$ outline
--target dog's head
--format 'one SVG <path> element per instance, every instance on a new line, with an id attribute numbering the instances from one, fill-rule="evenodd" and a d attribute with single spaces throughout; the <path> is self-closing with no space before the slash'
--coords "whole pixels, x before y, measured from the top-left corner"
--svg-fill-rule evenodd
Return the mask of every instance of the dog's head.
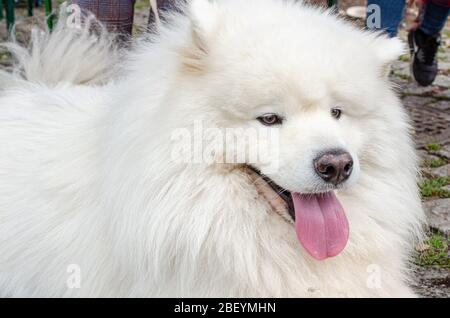
<path id="1" fill-rule="evenodd" d="M 378 34 L 362 32 L 326 13 L 290 2 L 275 0 L 218 1 L 194 0 L 190 8 L 191 42 L 182 52 L 181 74 L 189 81 L 190 94 L 209 125 L 217 128 L 249 130 L 255 129 L 273 132 L 277 137 L 273 139 L 266 133 L 253 135 L 260 153 L 267 154 L 257 162 L 244 162 L 263 176 L 278 190 L 289 194 L 297 225 L 297 233 L 304 246 L 314 257 L 321 259 L 338 254 L 344 247 L 348 237 L 348 224 L 342 207 L 334 194 L 335 190 L 351 186 L 358 180 L 371 137 L 383 128 L 383 118 L 389 117 L 392 96 L 386 76 L 387 65 L 401 54 L 403 46 L 398 39 L 390 39 Z M 236 151 L 235 147 L 226 146 L 225 151 Z M 247 146 L 254 146 L 255 142 L 246 140 Z"/>

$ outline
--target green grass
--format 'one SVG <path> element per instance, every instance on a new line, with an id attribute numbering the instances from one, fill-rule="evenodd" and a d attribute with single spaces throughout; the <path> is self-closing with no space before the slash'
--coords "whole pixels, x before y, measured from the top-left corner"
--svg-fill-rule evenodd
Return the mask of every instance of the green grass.
<path id="1" fill-rule="evenodd" d="M 429 151 L 436 152 L 440 150 L 441 150 L 442 146 L 440 144 L 436 143 L 432 143 L 425 146 L 425 148 Z"/>
<path id="2" fill-rule="evenodd" d="M 8 56 L 8 53 L 6 52 L 4 52 L 0 51 L 0 63 L 7 60 Z"/>
<path id="3" fill-rule="evenodd" d="M 419 253 L 417 261 L 419 265 L 424 266 L 431 266 L 436 265 L 448 268 L 450 268 L 450 258 L 449 256 L 450 238 L 445 236 L 440 233 L 432 233 L 430 238 L 423 243 L 429 247 L 427 249 Z"/>
<path id="4" fill-rule="evenodd" d="M 423 160 L 422 166 L 432 168 L 437 168 L 443 166 L 447 163 L 446 161 L 440 158 L 430 158 L 432 159 L 427 159 Z"/>
<path id="5" fill-rule="evenodd" d="M 405 54 L 405 55 L 400 56 L 399 60 L 403 62 L 409 62 L 410 60 L 410 56 L 409 54 Z"/>
<path id="6" fill-rule="evenodd" d="M 395 73 L 394 71 L 394 75 L 399 78 L 404 80 L 409 81 L 411 80 L 411 76 L 405 74 Z"/>
<path id="7" fill-rule="evenodd" d="M 450 198 L 450 191 L 446 189 L 442 188 L 450 184 L 450 177 L 438 177 L 440 178 L 428 179 L 424 180 L 420 185 L 420 191 L 423 198 L 437 197 L 442 198 Z"/>

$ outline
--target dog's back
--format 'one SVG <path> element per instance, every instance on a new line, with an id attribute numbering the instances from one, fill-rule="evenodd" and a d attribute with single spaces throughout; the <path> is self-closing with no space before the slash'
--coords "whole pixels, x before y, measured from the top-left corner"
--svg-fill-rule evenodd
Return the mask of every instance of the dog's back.
<path id="1" fill-rule="evenodd" d="M 104 93 L 109 88 L 103 85 L 116 75 L 119 52 L 111 36 L 104 32 L 94 34 L 89 31 L 89 24 L 85 24 L 80 28 L 74 28 L 61 20 L 52 35 L 40 30 L 34 30 L 30 46 L 26 48 L 16 43 L 2 44 L 12 53 L 15 63 L 12 73 L 0 72 L 0 237 L 0 296 L 46 296 L 67 295 L 76 289 L 68 289 L 66 284 L 71 270 L 71 263 L 87 266 L 86 247 L 88 242 L 90 254 L 98 260 L 105 251 L 95 247 L 101 240 L 101 227 L 94 203 L 98 193 L 101 170 L 98 165 L 104 131 Z M 59 258 L 64 259 L 62 263 L 54 260 Z M 54 264 L 66 264 L 61 267 Z"/>

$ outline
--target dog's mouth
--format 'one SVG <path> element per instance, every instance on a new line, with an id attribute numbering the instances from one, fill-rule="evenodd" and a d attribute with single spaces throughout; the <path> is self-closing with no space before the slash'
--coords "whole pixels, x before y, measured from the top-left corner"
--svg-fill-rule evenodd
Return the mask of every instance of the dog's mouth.
<path id="1" fill-rule="evenodd" d="M 292 192 L 280 186 L 270 178 L 262 174 L 255 168 L 249 167 L 249 174 L 253 176 L 252 179 L 259 193 L 269 204 L 274 212 L 275 212 L 288 222 L 294 224 L 297 236 L 300 242 L 307 252 L 314 258 L 318 260 L 322 260 L 336 256 L 343 251 L 348 241 L 349 235 L 349 225 L 343 208 L 333 191 L 322 193 L 309 193 L 305 194 Z"/>
<path id="2" fill-rule="evenodd" d="M 295 221 L 295 211 L 293 199 L 290 191 L 280 186 L 267 176 L 261 174 L 258 170 L 254 169 L 254 170 L 262 179 L 276 194 L 280 198 L 284 201 L 285 205 L 285 210 L 284 208 L 285 213 L 283 215 L 283 211 L 279 207 L 276 207 L 277 213 L 279 213 L 282 217 L 286 218 L 285 212 L 286 213 L 288 214 L 293 224 Z"/>

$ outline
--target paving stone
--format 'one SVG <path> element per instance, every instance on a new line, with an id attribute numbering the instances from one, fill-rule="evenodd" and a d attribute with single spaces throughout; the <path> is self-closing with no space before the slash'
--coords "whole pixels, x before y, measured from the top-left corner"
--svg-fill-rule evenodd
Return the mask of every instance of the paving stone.
<path id="1" fill-rule="evenodd" d="M 431 169 L 431 174 L 436 177 L 450 177 L 450 164 L 449 164 L 436 168 Z"/>
<path id="2" fill-rule="evenodd" d="M 411 82 L 403 87 L 403 89 L 402 93 L 407 94 L 421 95 L 428 94 L 433 94 L 435 91 L 435 87 L 433 86 L 424 87 L 420 86 L 416 83 L 415 82 Z"/>
<path id="3" fill-rule="evenodd" d="M 393 74 L 390 78 L 390 81 L 397 85 L 394 86 L 396 91 L 400 94 L 402 94 L 407 86 L 411 83 L 412 80 L 410 79 L 405 79 L 401 77 L 394 75 Z"/>
<path id="4" fill-rule="evenodd" d="M 409 63 L 401 60 L 398 60 L 391 64 L 393 65 L 391 66 L 394 71 L 396 70 L 407 69 L 409 70 Z"/>
<path id="5" fill-rule="evenodd" d="M 427 151 L 422 149 L 423 150 L 418 150 L 417 152 L 421 161 L 422 162 L 426 160 L 440 159 L 439 158 L 439 157 L 433 154 L 431 154 Z"/>
<path id="6" fill-rule="evenodd" d="M 450 62 L 440 62 L 439 64 L 439 68 L 441 71 L 450 70 Z"/>
<path id="7" fill-rule="evenodd" d="M 414 80 L 410 80 L 408 84 L 402 86 L 402 90 L 401 92 L 405 95 L 415 95 L 430 96 L 435 97 L 450 98 L 450 97 L 447 93 L 449 90 L 447 86 L 440 86 L 435 83 L 433 83 L 433 85 L 425 87 L 418 85 Z M 438 84 L 445 85 L 441 79 L 441 82 Z"/>
<path id="8" fill-rule="evenodd" d="M 414 125 L 414 138 L 417 146 L 423 146 L 432 143 L 438 143 L 443 144 L 448 142 L 450 138 L 450 114 L 444 111 L 428 106 L 429 103 L 435 102 L 435 99 L 428 97 L 410 95 L 403 98 L 403 103 Z"/>
<path id="9" fill-rule="evenodd" d="M 400 77 L 403 79 L 411 79 L 411 74 L 409 64 L 404 63 L 400 65 L 399 65 L 395 68 L 393 68 L 394 77 L 395 76 Z"/>
<path id="10" fill-rule="evenodd" d="M 435 80 L 433 84 L 433 85 L 443 87 L 449 88 L 450 86 L 450 77 L 448 76 L 442 75 L 438 75 Z"/>
<path id="11" fill-rule="evenodd" d="M 409 95 L 403 98 L 402 101 L 405 106 L 408 107 L 414 108 L 423 106 L 431 103 L 435 101 L 432 97 Z"/>
<path id="12" fill-rule="evenodd" d="M 429 201 L 423 203 L 424 210 L 429 224 L 432 228 L 439 230 L 445 234 L 450 235 L 450 199 L 439 199 L 435 200 Z"/>
<path id="13" fill-rule="evenodd" d="M 442 91 L 436 94 L 435 96 L 441 98 L 448 99 L 446 100 L 450 101 L 450 89 L 448 89 L 443 91 Z"/>
<path id="14" fill-rule="evenodd" d="M 432 174 L 432 169 L 428 167 L 421 167 L 420 169 L 420 173 L 421 177 L 423 180 L 436 177 Z"/>
<path id="15" fill-rule="evenodd" d="M 425 166 L 424 167 L 424 162 L 427 161 L 438 160 L 441 158 L 437 156 L 429 153 L 425 150 L 419 150 L 418 153 L 420 160 L 420 161 L 422 176 L 429 178 L 437 177 L 436 173 L 440 173 L 440 171 L 434 172 L 434 170 L 439 168 L 433 168 Z"/>
<path id="16" fill-rule="evenodd" d="M 442 149 L 438 151 L 437 154 L 444 157 L 448 159 L 450 159 L 450 144 L 448 145 L 446 145 L 441 148 Z"/>
<path id="17" fill-rule="evenodd" d="M 436 298 L 450 298 L 450 269 L 442 268 L 438 266 L 434 266 L 420 267 L 418 266 L 414 268 L 414 279 L 412 283 L 412 287 L 416 290 L 419 295 L 423 297 Z"/>
<path id="18" fill-rule="evenodd" d="M 440 101 L 429 104 L 429 106 L 430 106 L 437 109 L 442 111 L 446 111 L 450 110 L 450 100 L 440 100 Z"/>

